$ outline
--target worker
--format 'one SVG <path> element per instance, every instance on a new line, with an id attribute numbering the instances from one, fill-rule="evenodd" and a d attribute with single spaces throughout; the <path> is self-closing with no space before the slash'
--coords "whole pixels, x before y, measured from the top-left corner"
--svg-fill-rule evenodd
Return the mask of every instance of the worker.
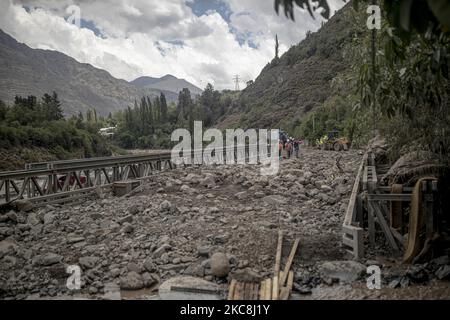
<path id="1" fill-rule="evenodd" d="M 290 158 L 292 151 L 292 141 L 290 140 L 288 140 L 286 144 L 285 148 L 287 152 L 287 158 Z"/>
<path id="2" fill-rule="evenodd" d="M 279 144 L 279 157 L 280 161 L 282 157 L 282 152 L 284 145 L 283 147 L 283 143 L 280 139 Z"/>
<path id="3" fill-rule="evenodd" d="M 295 154 L 296 158 L 298 158 L 299 153 L 299 149 L 300 141 L 297 139 L 295 139 L 293 143 L 293 147 Z"/>

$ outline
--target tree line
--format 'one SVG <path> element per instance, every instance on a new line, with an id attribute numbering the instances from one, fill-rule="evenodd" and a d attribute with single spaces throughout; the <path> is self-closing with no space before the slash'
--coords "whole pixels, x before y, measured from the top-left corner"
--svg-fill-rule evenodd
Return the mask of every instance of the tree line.
<path id="1" fill-rule="evenodd" d="M 13 103 L 9 105 L 0 100 L 0 149 L 5 150 L 44 149 L 58 159 L 62 159 L 74 157 L 87 157 L 107 155 L 112 154 L 106 140 L 98 134 L 96 128 L 80 127 L 76 117 L 65 119 L 63 113 L 61 103 L 55 91 L 51 95 L 46 93 L 41 98 L 31 95 L 26 97 L 16 96 Z M 37 160 L 40 156 L 39 154 L 35 154 Z M 32 154 L 29 160 L 33 160 Z"/>

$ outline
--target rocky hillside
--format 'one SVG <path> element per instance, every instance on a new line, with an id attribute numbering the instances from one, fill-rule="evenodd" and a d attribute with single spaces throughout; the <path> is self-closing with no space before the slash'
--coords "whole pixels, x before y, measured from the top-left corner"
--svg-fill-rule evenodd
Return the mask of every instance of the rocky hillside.
<path id="1" fill-rule="evenodd" d="M 133 84 L 141 88 L 157 89 L 159 90 L 170 91 L 175 93 L 179 93 L 183 88 L 188 88 L 192 95 L 197 95 L 202 93 L 202 90 L 184 79 L 179 79 L 172 75 L 166 75 L 160 78 L 148 77 L 142 77 L 138 78 L 131 82 Z"/>
<path id="2" fill-rule="evenodd" d="M 286 130 L 291 129 L 296 126 L 304 114 L 312 110 L 326 100 L 329 94 L 332 79 L 349 67 L 343 60 L 343 48 L 352 38 L 351 18 L 350 13 L 351 8 L 347 5 L 333 16 L 321 29 L 315 33 L 307 35 L 306 39 L 291 48 L 283 55 L 267 64 L 253 84 L 242 91 L 239 101 L 219 123 L 219 127 L 256 127 L 260 128 L 269 127 L 276 128 L 280 127 Z"/>
<path id="3" fill-rule="evenodd" d="M 64 112 L 68 115 L 94 108 L 101 115 L 107 115 L 112 112 L 122 109 L 133 104 L 135 99 L 139 99 L 143 95 L 155 96 L 160 94 L 161 90 L 149 88 L 140 88 L 124 80 L 114 78 L 107 72 L 87 64 L 83 64 L 68 56 L 59 52 L 47 50 L 33 49 L 18 42 L 10 36 L 0 30 L 0 99 L 6 102 L 12 102 L 15 95 L 34 95 L 39 97 L 48 92 L 56 91 L 63 103 Z M 172 92 L 164 91 L 168 100 L 174 102 L 177 98 L 177 94 Z"/>

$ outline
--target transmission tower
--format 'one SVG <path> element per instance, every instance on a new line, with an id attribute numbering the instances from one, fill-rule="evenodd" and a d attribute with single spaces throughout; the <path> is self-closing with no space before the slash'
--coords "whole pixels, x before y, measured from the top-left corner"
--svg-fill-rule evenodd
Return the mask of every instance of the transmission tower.
<path id="1" fill-rule="evenodd" d="M 241 90 L 239 88 L 239 83 L 241 79 L 240 79 L 239 75 L 235 75 L 233 79 L 235 82 L 235 90 L 237 91 Z"/>

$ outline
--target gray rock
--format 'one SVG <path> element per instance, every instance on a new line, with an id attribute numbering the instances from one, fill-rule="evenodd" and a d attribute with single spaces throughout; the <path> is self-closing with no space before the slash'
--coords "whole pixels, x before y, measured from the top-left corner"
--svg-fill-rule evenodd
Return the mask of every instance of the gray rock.
<path id="1" fill-rule="evenodd" d="M 137 273 L 140 273 L 141 272 L 141 268 L 135 263 L 133 262 L 131 262 L 127 264 L 127 269 L 129 272 L 133 271 Z"/>
<path id="2" fill-rule="evenodd" d="M 311 288 L 307 286 L 295 283 L 293 285 L 293 289 L 301 294 L 311 294 L 312 292 Z"/>
<path id="3" fill-rule="evenodd" d="M 172 205 L 168 200 L 164 200 L 160 205 L 160 210 L 163 211 L 170 211 L 172 207 Z"/>
<path id="4" fill-rule="evenodd" d="M 348 283 L 352 282 L 358 279 L 366 270 L 366 266 L 358 262 L 354 261 L 328 261 L 320 265 L 318 269 L 321 274 L 328 278 L 334 279 L 338 279 L 343 282 Z"/>
<path id="5" fill-rule="evenodd" d="M 141 275 L 133 271 L 129 272 L 126 276 L 121 278 L 120 281 L 120 288 L 124 290 L 138 290 L 143 288 L 144 286 L 144 280 Z"/>
<path id="6" fill-rule="evenodd" d="M 67 239 L 67 243 L 69 244 L 72 244 L 84 241 L 86 239 L 83 237 L 71 237 Z"/>
<path id="7" fill-rule="evenodd" d="M 198 246 L 197 249 L 197 254 L 202 257 L 209 257 L 210 254 L 212 249 L 210 246 L 206 246 L 207 245 L 203 246 Z"/>
<path id="8" fill-rule="evenodd" d="M 10 254 L 14 254 L 18 251 L 19 247 L 14 241 L 7 239 L 0 241 L 0 258 L 1 258 L 6 255 Z"/>
<path id="9" fill-rule="evenodd" d="M 450 265 L 443 265 L 445 266 L 441 266 L 435 273 L 436 277 L 441 280 L 448 279 L 450 279 Z"/>
<path id="10" fill-rule="evenodd" d="M 155 284 L 159 281 L 159 277 L 158 279 L 157 275 L 148 273 L 149 272 L 145 272 L 142 276 L 143 282 L 144 287 L 150 287 Z"/>
<path id="11" fill-rule="evenodd" d="M 44 221 L 43 219 L 44 225 L 52 224 L 55 219 L 55 215 L 51 213 L 46 213 L 44 216 Z"/>
<path id="12" fill-rule="evenodd" d="M 143 265 L 145 269 L 146 270 L 151 273 L 157 271 L 157 267 L 152 258 L 148 257 L 144 262 Z"/>
<path id="13" fill-rule="evenodd" d="M 91 219 L 96 220 L 100 219 L 104 216 L 102 214 L 98 213 L 91 213 L 90 216 Z"/>
<path id="14" fill-rule="evenodd" d="M 232 274 L 232 278 L 242 282 L 259 282 L 262 280 L 262 276 L 257 272 L 254 270 L 250 268 L 246 268 L 244 269 L 240 269 L 235 272 Z"/>
<path id="15" fill-rule="evenodd" d="M 7 213 L 7 217 L 12 221 L 14 222 L 18 222 L 18 218 L 16 213 L 12 211 L 11 211 Z"/>
<path id="16" fill-rule="evenodd" d="M 217 252 L 219 253 L 214 253 L 211 257 L 210 263 L 211 265 L 211 271 L 214 276 L 219 277 L 223 277 L 227 276 L 231 269 L 228 257 L 223 253 Z"/>
<path id="17" fill-rule="evenodd" d="M 441 256 L 430 261 L 432 263 L 438 266 L 440 266 L 450 264 L 450 260 L 449 256 L 445 255 L 443 256 Z"/>
<path id="18" fill-rule="evenodd" d="M 26 200 L 18 200 L 14 202 L 14 204 L 18 212 L 19 211 L 28 212 L 34 209 L 34 207 L 33 205 L 30 201 Z"/>
<path id="19" fill-rule="evenodd" d="M 154 254 L 152 254 L 154 258 L 158 258 L 160 257 L 166 252 L 172 249 L 172 248 L 169 244 L 165 243 L 166 244 L 163 244 L 152 253 Z"/>
<path id="20" fill-rule="evenodd" d="M 410 278 L 412 282 L 417 283 L 422 283 L 428 280 L 428 274 L 424 266 L 420 265 L 416 265 L 409 267 L 406 273 L 406 275 Z"/>
<path id="21" fill-rule="evenodd" d="M 31 225 L 29 226 L 34 226 L 40 224 L 40 221 L 37 216 L 36 213 L 32 212 L 33 213 L 28 214 L 27 219 L 27 224 Z"/>
<path id="22" fill-rule="evenodd" d="M 79 258 L 79 262 L 80 266 L 84 269 L 91 269 L 95 267 L 99 261 L 99 257 L 87 256 L 85 257 L 83 257 Z"/>
<path id="23" fill-rule="evenodd" d="M 125 222 L 123 226 L 124 226 L 123 228 L 123 232 L 126 233 L 132 233 L 134 231 L 134 227 L 130 224 L 131 223 Z"/>
<path id="24" fill-rule="evenodd" d="M 137 205 L 133 205 L 129 207 L 128 210 L 129 214 L 134 215 L 138 214 L 140 211 L 139 206 Z"/>
<path id="25" fill-rule="evenodd" d="M 123 224 L 124 223 L 126 222 L 131 223 L 133 221 L 133 217 L 130 213 L 130 215 L 127 215 L 119 219 L 119 223 Z"/>
<path id="26" fill-rule="evenodd" d="M 287 198 L 284 197 L 279 195 L 268 195 L 270 196 L 266 196 L 261 200 L 267 204 L 275 206 L 283 205 L 287 204 Z"/>
<path id="27" fill-rule="evenodd" d="M 63 257 L 57 254 L 53 253 L 48 253 L 39 257 L 38 262 L 40 265 L 44 266 L 48 266 L 56 264 L 61 262 L 63 258 Z"/>

